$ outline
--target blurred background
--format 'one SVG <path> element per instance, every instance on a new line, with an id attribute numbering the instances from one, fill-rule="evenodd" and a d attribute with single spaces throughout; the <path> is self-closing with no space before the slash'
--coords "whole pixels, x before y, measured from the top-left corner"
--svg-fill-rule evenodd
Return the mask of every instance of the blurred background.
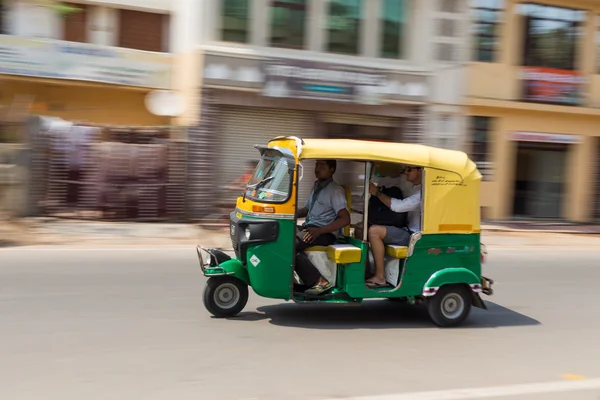
<path id="1" fill-rule="evenodd" d="M 222 224 L 244 184 L 245 168 L 259 157 L 252 144 L 263 143 L 278 135 L 413 142 L 464 151 L 476 162 L 485 178 L 482 187 L 482 219 L 492 222 L 544 221 L 587 224 L 600 220 L 600 168 L 596 160 L 600 145 L 600 53 L 598 38 L 600 1 L 558 0 L 532 3 L 513 0 L 123 0 L 98 1 L 1 0 L 0 25 L 0 211 L 11 218 L 49 216 L 97 220 L 191 221 L 213 226 Z M 337 178 L 348 181 L 361 173 L 343 164 Z M 302 183 L 301 202 L 306 200 L 313 181 L 309 175 Z"/>
<path id="2" fill-rule="evenodd" d="M 600 0 L 80 0 L 0 0 L 0 399 L 177 399 L 250 400 L 472 398 L 584 400 L 600 399 L 600 268 Z M 389 301 L 365 301 L 360 307 L 306 306 L 251 296 L 245 311 L 233 320 L 213 320 L 201 305 L 204 281 L 194 246 L 232 251 L 227 220 L 260 155 L 254 147 L 280 135 L 418 143 L 466 152 L 481 170 L 481 239 L 489 251 L 482 271 L 496 282 L 494 296 L 485 299 L 488 310 L 474 310 L 464 327 L 453 331 L 436 329 L 422 310 Z M 360 163 L 340 162 L 334 178 L 342 184 L 354 184 L 353 208 L 363 203 Z M 313 162 L 305 163 L 299 202 L 305 203 L 313 184 Z M 429 390 L 446 390 L 437 394 L 411 395 Z"/>

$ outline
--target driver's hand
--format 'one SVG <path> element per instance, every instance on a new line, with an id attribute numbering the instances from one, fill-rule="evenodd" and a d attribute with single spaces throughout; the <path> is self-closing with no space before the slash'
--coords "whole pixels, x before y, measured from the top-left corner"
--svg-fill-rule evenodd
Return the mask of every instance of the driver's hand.
<path id="1" fill-rule="evenodd" d="M 307 228 L 303 231 L 306 232 L 306 233 L 303 239 L 304 242 L 309 243 L 313 241 L 319 236 L 322 234 L 320 228 L 312 227 L 311 228 Z"/>

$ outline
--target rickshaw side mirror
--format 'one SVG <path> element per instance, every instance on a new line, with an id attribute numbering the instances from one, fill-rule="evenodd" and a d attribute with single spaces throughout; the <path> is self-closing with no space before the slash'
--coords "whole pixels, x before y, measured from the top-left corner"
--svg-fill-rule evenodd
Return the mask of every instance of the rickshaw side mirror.
<path id="1" fill-rule="evenodd" d="M 299 176 L 298 178 L 298 182 L 301 182 L 303 178 L 303 174 L 304 170 L 303 166 L 300 162 L 298 165 L 298 172 Z"/>

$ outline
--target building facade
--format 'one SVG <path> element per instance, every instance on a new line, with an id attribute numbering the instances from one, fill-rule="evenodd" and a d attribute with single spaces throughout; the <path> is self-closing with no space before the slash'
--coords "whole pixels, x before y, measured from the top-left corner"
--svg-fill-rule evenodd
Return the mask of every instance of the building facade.
<path id="1" fill-rule="evenodd" d="M 153 114 L 146 105 L 146 95 L 155 89 L 183 90 L 184 81 L 178 78 L 178 73 L 187 69 L 190 36 L 189 23 L 198 2 L 191 1 L 147 0 L 81 1 L 63 2 L 11 0 L 3 2 L 0 29 L 0 107 L 26 103 L 32 113 L 58 117 L 78 122 L 117 125 L 166 125 L 172 122 L 168 116 Z"/>
<path id="2" fill-rule="evenodd" d="M 466 103 L 472 144 L 469 150 L 485 175 L 482 190 L 483 217 L 492 220 L 523 219 L 550 219 L 577 222 L 592 222 L 600 219 L 600 169 L 597 161 L 600 148 L 600 50 L 598 36 L 600 16 L 600 2 L 579 0 L 518 1 L 514 0 L 476 0 L 473 6 L 473 42 L 472 62 L 469 67 Z"/>
<path id="3" fill-rule="evenodd" d="M 428 143 L 444 147 L 463 148 L 466 125 L 462 103 L 466 78 L 464 65 L 468 58 L 468 5 L 466 0 L 207 0 L 203 2 L 199 50 L 200 60 L 196 125 L 190 132 L 190 139 L 197 152 L 189 158 L 198 160 L 190 172 L 193 189 L 198 195 L 195 202 L 199 215 L 210 210 L 212 198 L 218 197 L 212 179 L 223 186 L 239 177 L 245 161 L 259 158 L 253 144 L 264 143 L 277 135 L 295 135 L 305 137 L 351 138 Z M 306 178 L 300 189 L 301 202 L 308 196 L 314 179 Z M 304 170 L 312 172 L 312 165 L 306 164 Z"/>

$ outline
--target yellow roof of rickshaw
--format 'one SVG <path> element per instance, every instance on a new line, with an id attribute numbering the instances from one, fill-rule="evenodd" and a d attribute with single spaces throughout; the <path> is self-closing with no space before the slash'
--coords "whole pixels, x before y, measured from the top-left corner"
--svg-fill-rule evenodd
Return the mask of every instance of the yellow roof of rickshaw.
<path id="1" fill-rule="evenodd" d="M 300 159 L 340 159 L 397 163 L 420 166 L 448 171 L 460 175 L 463 180 L 480 180 L 481 176 L 475 163 L 464 152 L 433 147 L 419 144 L 415 144 L 346 139 L 303 139 L 304 143 L 301 150 Z"/>

